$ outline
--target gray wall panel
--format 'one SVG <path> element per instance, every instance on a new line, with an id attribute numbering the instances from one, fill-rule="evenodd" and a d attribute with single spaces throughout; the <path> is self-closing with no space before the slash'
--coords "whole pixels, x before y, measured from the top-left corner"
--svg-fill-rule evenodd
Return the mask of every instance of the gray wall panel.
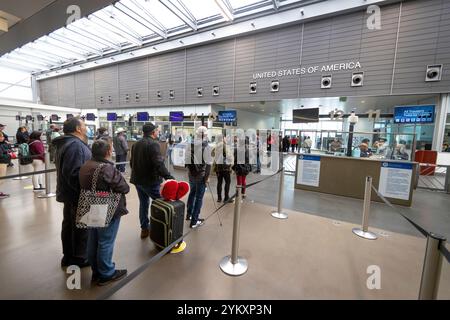
<path id="1" fill-rule="evenodd" d="M 72 73 L 71 75 L 63 76 L 59 78 L 58 79 L 58 96 L 59 104 L 60 106 L 69 107 L 75 107 L 75 84 L 74 77 L 75 77 Z"/>
<path id="2" fill-rule="evenodd" d="M 37 82 L 39 83 L 40 100 L 45 104 L 58 106 L 57 105 L 59 104 L 58 97 L 58 78 L 53 78 L 45 80 Z"/>
<path id="3" fill-rule="evenodd" d="M 121 106 L 143 106 L 148 105 L 148 58 L 138 60 L 125 63 L 119 65 L 119 101 Z M 136 94 L 139 94 L 139 101 L 136 101 Z M 127 93 L 129 98 L 127 101 Z"/>
<path id="4" fill-rule="evenodd" d="M 119 83 L 118 74 L 118 65 L 114 65 L 106 67 L 97 69 L 94 74 L 95 78 L 95 97 L 96 107 L 100 108 L 111 107 L 119 107 L 119 90 L 118 81 Z M 111 102 L 109 98 L 109 97 L 111 97 Z M 101 100 L 103 97 L 103 103 Z"/>
<path id="5" fill-rule="evenodd" d="M 95 72 L 93 71 L 84 72 L 75 74 L 75 84 L 76 106 L 78 108 L 95 108 L 96 104 L 95 99 Z"/>

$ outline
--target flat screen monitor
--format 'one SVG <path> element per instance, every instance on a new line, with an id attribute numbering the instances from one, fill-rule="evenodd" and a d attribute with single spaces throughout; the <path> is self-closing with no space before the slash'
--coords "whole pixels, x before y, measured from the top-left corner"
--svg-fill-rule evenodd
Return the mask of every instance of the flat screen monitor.
<path id="1" fill-rule="evenodd" d="M 184 117 L 184 113 L 181 111 L 174 111 L 169 113 L 169 121 L 172 122 L 183 122 Z"/>
<path id="2" fill-rule="evenodd" d="M 219 111 L 218 114 L 218 121 L 221 122 L 229 122 L 229 123 L 237 121 L 237 111 L 235 110 L 227 110 L 223 111 Z"/>
<path id="3" fill-rule="evenodd" d="M 95 115 L 94 113 L 87 113 L 86 116 L 86 120 L 89 121 L 95 121 L 96 116 Z"/>
<path id="4" fill-rule="evenodd" d="M 308 108 L 306 109 L 294 109 L 293 112 L 293 123 L 302 123 L 319 122 L 319 108 Z"/>
<path id="5" fill-rule="evenodd" d="M 117 121 L 117 113 L 107 113 L 107 121 Z"/>
<path id="6" fill-rule="evenodd" d="M 137 121 L 149 121 L 149 116 L 148 112 L 137 112 Z"/>
<path id="7" fill-rule="evenodd" d="M 51 116 L 51 120 L 54 121 L 58 121 L 59 119 L 58 115 L 56 114 L 52 114 Z"/>
<path id="8" fill-rule="evenodd" d="M 33 119 L 31 115 L 27 115 L 26 118 L 27 121 L 31 121 Z"/>
<path id="9" fill-rule="evenodd" d="M 20 115 L 16 115 L 16 120 L 20 121 L 21 120 L 21 116 Z"/>
<path id="10" fill-rule="evenodd" d="M 413 124 L 430 123 L 434 123 L 435 105 L 413 105 L 409 106 L 396 106 L 394 109 L 394 123 L 404 124 L 415 123 Z"/>
<path id="11" fill-rule="evenodd" d="M 39 121 L 43 121 L 44 120 L 44 116 L 42 115 L 37 115 L 37 120 Z"/>
<path id="12" fill-rule="evenodd" d="M 74 117 L 73 114 L 66 114 L 67 119 L 70 119 Z"/>

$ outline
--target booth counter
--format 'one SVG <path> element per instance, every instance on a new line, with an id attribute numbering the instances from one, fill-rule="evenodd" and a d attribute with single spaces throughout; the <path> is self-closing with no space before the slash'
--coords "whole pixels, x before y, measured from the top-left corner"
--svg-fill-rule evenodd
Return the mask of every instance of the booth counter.
<path id="1" fill-rule="evenodd" d="M 365 181 L 365 177 L 370 175 L 373 179 L 373 185 L 380 193 L 392 203 L 405 206 L 411 206 L 417 171 L 417 163 L 408 161 L 362 158 L 344 157 L 316 154 L 299 154 L 296 161 L 295 188 L 299 189 L 355 198 L 364 199 Z M 381 200 L 372 189 L 372 200 L 382 202 L 382 198 Z"/>

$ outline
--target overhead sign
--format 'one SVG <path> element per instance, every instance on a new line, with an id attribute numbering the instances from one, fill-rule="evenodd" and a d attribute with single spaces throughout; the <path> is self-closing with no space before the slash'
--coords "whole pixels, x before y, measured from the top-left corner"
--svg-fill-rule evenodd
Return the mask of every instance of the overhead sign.
<path id="1" fill-rule="evenodd" d="M 409 200 L 412 179 L 413 163 L 383 162 L 381 164 L 379 186 L 379 191 L 383 196 L 391 198 L 405 200 Z"/>
<path id="2" fill-rule="evenodd" d="M 435 105 L 412 105 L 410 106 L 396 106 L 394 109 L 394 122 L 402 124 L 413 123 L 417 124 L 418 123 L 434 123 Z"/>
<path id="3" fill-rule="evenodd" d="M 297 176 L 297 184 L 319 187 L 320 177 L 320 163 L 321 157 L 316 155 L 298 155 Z"/>
<path id="4" fill-rule="evenodd" d="M 362 67 L 360 61 L 353 61 L 349 62 L 323 65 L 305 66 L 300 66 L 296 68 L 282 69 L 275 70 L 255 73 L 253 75 L 253 79 L 275 78 L 279 78 L 288 76 L 292 76 L 309 74 L 313 74 L 317 72 L 329 72 L 346 71 L 350 70 L 359 69 Z"/>
<path id="5" fill-rule="evenodd" d="M 218 121 L 221 122 L 229 122 L 227 123 L 235 122 L 237 119 L 237 114 L 236 110 L 227 110 L 225 111 L 219 111 L 218 114 Z"/>

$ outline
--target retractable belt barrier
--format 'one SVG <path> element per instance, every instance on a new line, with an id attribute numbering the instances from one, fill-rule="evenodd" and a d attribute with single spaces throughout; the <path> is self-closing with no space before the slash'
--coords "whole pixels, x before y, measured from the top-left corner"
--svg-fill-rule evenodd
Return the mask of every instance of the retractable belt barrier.
<path id="1" fill-rule="evenodd" d="M 138 268 L 127 276 L 127 277 L 120 281 L 114 286 L 110 289 L 96 298 L 96 300 L 104 300 L 109 298 L 126 285 L 138 276 L 152 265 L 158 261 L 165 255 L 169 252 L 178 244 L 192 232 L 196 229 L 191 229 L 188 231 L 168 245 L 168 246 L 158 253 L 152 257 Z M 205 222 L 209 219 L 215 214 L 216 214 L 225 206 L 237 197 L 237 192 L 230 197 L 230 202 L 224 203 L 209 214 L 205 218 Z M 282 168 L 275 173 L 265 178 L 246 185 L 246 189 L 260 183 L 273 177 L 282 171 Z M 237 205 L 240 205 L 239 201 L 237 201 Z"/>

